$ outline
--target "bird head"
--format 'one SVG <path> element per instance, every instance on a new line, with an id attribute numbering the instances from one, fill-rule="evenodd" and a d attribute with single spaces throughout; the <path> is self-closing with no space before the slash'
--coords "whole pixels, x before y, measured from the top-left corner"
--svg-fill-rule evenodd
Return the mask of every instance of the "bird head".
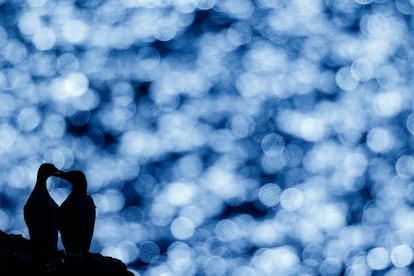
<path id="1" fill-rule="evenodd" d="M 72 192 L 77 193 L 86 193 L 87 189 L 87 182 L 86 177 L 84 173 L 78 170 L 71 170 L 73 171 L 63 172 L 55 175 L 64 179 L 69 182 L 72 186 Z"/>
<path id="2" fill-rule="evenodd" d="M 38 170 L 38 174 L 37 176 L 38 180 L 40 180 L 45 181 L 49 176 L 56 175 L 56 176 L 60 174 L 61 172 L 60 170 L 56 168 L 53 164 L 49 163 L 44 163 L 42 164 L 41 164 Z"/>

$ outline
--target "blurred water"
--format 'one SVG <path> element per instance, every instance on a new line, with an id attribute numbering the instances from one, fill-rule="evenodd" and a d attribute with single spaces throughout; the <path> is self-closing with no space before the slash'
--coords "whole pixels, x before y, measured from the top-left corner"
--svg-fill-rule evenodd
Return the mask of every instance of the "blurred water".
<path id="1" fill-rule="evenodd" d="M 414 254 L 414 155 L 414 107 L 411 77 L 414 71 L 413 26 L 414 2 L 409 0 L 345 0 L 284 1 L 262 0 L 157 0 L 85 1 L 13 0 L 0 2 L 0 155 L 0 229 L 29 236 L 22 215 L 23 205 L 34 184 L 38 166 L 45 160 L 64 170 L 81 169 L 86 173 L 98 213 L 92 251 L 122 259 L 138 275 L 285 275 L 368 275 L 386 272 L 390 275 L 410 275 Z M 52 177 L 47 185 L 59 204 L 68 195 L 68 186 Z"/>

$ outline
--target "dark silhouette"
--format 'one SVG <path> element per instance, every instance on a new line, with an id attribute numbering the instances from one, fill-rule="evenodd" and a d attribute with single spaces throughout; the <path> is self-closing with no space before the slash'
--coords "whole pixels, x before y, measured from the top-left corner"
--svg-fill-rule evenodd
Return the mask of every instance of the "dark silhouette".
<path id="1" fill-rule="evenodd" d="M 87 181 L 85 175 L 80 171 L 75 170 L 58 175 L 62 178 L 68 181 L 72 186 L 72 190 L 68 197 L 61 205 L 58 210 L 57 216 L 58 228 L 61 234 L 61 238 L 65 249 L 65 253 L 70 256 L 77 255 L 84 255 L 90 252 L 89 251 L 93 234 L 96 215 L 95 205 L 91 196 L 87 195 Z"/>
<path id="2" fill-rule="evenodd" d="M 54 256 L 58 252 L 57 248 L 58 230 L 56 217 L 58 209 L 58 205 L 56 203 L 51 197 L 47 189 L 46 184 L 48 177 L 50 176 L 59 174 L 60 172 L 53 164 L 47 163 L 43 163 L 38 170 L 36 183 L 33 190 L 27 200 L 24 206 L 24 219 L 27 225 L 30 237 L 30 242 L 34 255 L 45 261 Z"/>
<path id="3" fill-rule="evenodd" d="M 96 214 L 94 201 L 87 193 L 87 181 L 85 175 L 80 171 L 61 172 L 53 164 L 45 163 L 39 167 L 36 184 L 24 207 L 24 218 L 29 230 L 30 240 L 24 238 L 20 235 L 6 234 L 0 230 L 0 275 L 23 275 L 27 274 L 55 276 L 90 275 L 124 275 L 129 276 L 133 275 L 122 261 L 96 253 L 89 253 L 94 227 Z M 72 190 L 67 199 L 59 207 L 51 197 L 47 190 L 46 183 L 49 176 L 57 176 L 66 180 L 72 185 Z M 63 244 L 66 252 L 57 250 L 58 231 L 60 231 Z"/>
<path id="4" fill-rule="evenodd" d="M 64 276 L 82 275 L 117 276 L 133 276 L 132 272 L 128 271 L 127 267 L 121 260 L 95 253 L 91 253 L 87 256 L 80 256 L 71 262 L 59 262 L 45 269 L 44 264 L 39 261 L 30 250 L 30 241 L 21 235 L 11 234 L 7 234 L 0 230 L 0 275 L 4 276 L 27 275 Z"/>

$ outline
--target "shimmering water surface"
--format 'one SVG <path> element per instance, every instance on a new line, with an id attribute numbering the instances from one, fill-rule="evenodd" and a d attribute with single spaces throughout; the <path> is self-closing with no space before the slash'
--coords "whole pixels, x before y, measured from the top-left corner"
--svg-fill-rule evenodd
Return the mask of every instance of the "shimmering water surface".
<path id="1" fill-rule="evenodd" d="M 414 256 L 414 160 L 413 31 L 414 0 L 313 0 L 309 1 L 245 0 L 141 0 L 93 1 L 1 0 L 0 5 L 0 230 L 28 235 L 22 214 L 23 205 L 34 184 L 38 166 L 47 160 L 63 170 L 82 169 L 88 178 L 88 190 L 97 204 L 96 229 L 91 251 L 121 259 L 138 275 L 338 275 L 343 271 L 348 275 L 409 275 Z M 47 185 L 58 204 L 64 200 L 69 190 L 67 183 L 52 177 Z"/>

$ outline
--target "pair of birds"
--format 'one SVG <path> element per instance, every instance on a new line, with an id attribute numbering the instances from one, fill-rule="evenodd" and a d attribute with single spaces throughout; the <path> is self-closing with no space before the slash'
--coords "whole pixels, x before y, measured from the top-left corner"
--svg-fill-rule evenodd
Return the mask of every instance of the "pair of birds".
<path id="1" fill-rule="evenodd" d="M 37 257 L 47 259 L 53 258 L 58 252 L 57 246 L 58 238 L 58 232 L 60 232 L 63 246 L 67 255 L 87 254 L 89 251 L 93 234 L 96 214 L 95 205 L 92 197 L 87 194 L 87 181 L 85 175 L 80 171 L 76 170 L 63 172 L 56 168 L 53 164 L 47 163 L 42 163 L 38 170 L 36 183 L 24 206 L 24 219 L 27 225 L 33 250 Z M 62 178 L 69 182 L 72 187 L 72 191 L 64 202 L 59 206 L 52 198 L 47 190 L 46 181 L 50 176 L 54 176 Z"/>

